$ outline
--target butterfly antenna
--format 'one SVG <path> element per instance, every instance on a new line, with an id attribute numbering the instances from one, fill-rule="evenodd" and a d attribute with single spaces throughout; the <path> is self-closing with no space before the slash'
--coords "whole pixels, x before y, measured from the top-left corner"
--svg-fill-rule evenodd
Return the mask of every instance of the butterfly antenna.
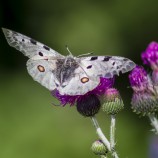
<path id="1" fill-rule="evenodd" d="M 94 53 L 92 52 L 88 53 L 87 53 L 76 56 L 79 57 L 91 55 Z"/>
<path id="2" fill-rule="evenodd" d="M 73 56 L 67 45 L 66 44 L 66 48 L 69 53 L 69 56 Z"/>

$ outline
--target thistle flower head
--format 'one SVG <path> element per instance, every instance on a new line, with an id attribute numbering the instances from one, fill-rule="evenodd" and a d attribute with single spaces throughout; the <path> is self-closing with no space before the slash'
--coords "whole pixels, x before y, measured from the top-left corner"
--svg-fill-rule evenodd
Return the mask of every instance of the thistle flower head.
<path id="1" fill-rule="evenodd" d="M 136 93 L 133 93 L 133 95 L 131 103 L 133 111 L 137 114 L 144 115 L 142 116 L 146 115 L 156 112 L 158 109 L 158 98 L 154 95 L 148 92 L 140 92 Z"/>
<path id="2" fill-rule="evenodd" d="M 80 97 L 77 99 L 76 108 L 77 106 L 77 111 L 82 115 L 86 117 L 90 117 L 96 115 L 94 114 L 98 113 L 99 110 L 101 105 L 100 102 L 99 98 L 94 94 L 88 94 L 88 95 Z"/>
<path id="3" fill-rule="evenodd" d="M 158 43 L 153 41 L 154 42 L 151 42 L 143 53 L 142 52 L 141 57 L 142 59 L 144 64 L 151 66 L 152 69 L 155 70 L 153 69 L 158 69 Z"/>
<path id="4" fill-rule="evenodd" d="M 150 80 L 147 74 L 147 73 L 144 68 L 140 66 L 136 66 L 131 72 L 129 75 L 129 79 L 132 89 L 137 92 L 138 91 L 144 91 L 146 89 L 150 82 Z"/>
<path id="5" fill-rule="evenodd" d="M 82 100 L 80 99 L 85 99 L 86 97 L 87 96 L 93 94 L 97 96 L 99 96 L 103 94 L 105 93 L 103 92 L 107 91 L 105 90 L 111 87 L 113 87 L 114 83 L 114 78 L 111 78 L 109 79 L 101 77 L 100 79 L 100 83 L 96 88 L 91 91 L 90 91 L 84 95 L 73 95 L 75 96 L 67 95 L 62 95 L 57 91 L 53 92 L 55 91 L 52 91 L 52 95 L 58 99 L 64 107 L 66 104 L 70 104 L 70 106 L 74 105 L 77 101 L 78 99 Z"/>
<path id="6" fill-rule="evenodd" d="M 98 86 L 94 89 L 83 95 L 77 95 L 73 96 L 67 95 L 61 95 L 58 91 L 52 92 L 52 95 L 56 97 L 61 103 L 64 107 L 66 104 L 70 104 L 70 106 L 75 105 L 75 103 L 78 111 L 78 112 L 84 116 L 92 116 L 96 114 L 99 111 L 100 107 L 100 103 L 99 96 L 103 95 L 107 89 L 113 86 L 114 82 L 114 78 L 106 79 L 108 78 L 100 78 L 100 82 Z"/>
<path id="7" fill-rule="evenodd" d="M 147 73 L 143 67 L 138 66 L 130 73 L 129 78 L 131 86 L 134 91 L 133 95 L 132 100 L 131 102 L 133 111 L 137 113 L 137 114 L 146 115 L 153 112 L 157 111 L 158 108 L 157 107 L 158 100 L 156 96 L 156 92 L 155 92 L 153 84 L 150 78 Z"/>

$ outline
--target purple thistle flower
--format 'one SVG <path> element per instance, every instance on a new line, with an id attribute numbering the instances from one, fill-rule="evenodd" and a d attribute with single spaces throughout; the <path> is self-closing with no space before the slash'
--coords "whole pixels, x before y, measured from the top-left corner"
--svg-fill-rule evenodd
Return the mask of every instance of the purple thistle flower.
<path id="1" fill-rule="evenodd" d="M 99 110 L 101 105 L 100 103 L 99 96 L 104 94 L 107 89 L 112 87 L 114 83 L 114 78 L 108 79 L 100 77 L 100 81 L 99 85 L 96 88 L 91 91 L 90 91 L 83 95 L 77 95 L 73 96 L 67 95 L 61 95 L 58 91 L 52 92 L 52 95 L 56 97 L 61 103 L 64 107 L 66 104 L 70 104 L 70 106 L 76 104 L 77 110 L 81 115 L 88 117 L 94 116 Z"/>
<path id="2" fill-rule="evenodd" d="M 158 97 L 157 99 L 153 84 L 151 81 L 150 77 L 147 74 L 143 67 L 139 66 L 136 66 L 132 71 L 129 76 L 130 83 L 134 92 L 132 97 L 132 101 L 131 102 L 133 111 L 137 113 L 138 114 L 146 115 L 150 113 L 153 113 L 158 110 L 157 104 L 158 102 Z"/>
<path id="3" fill-rule="evenodd" d="M 109 79 L 101 77 L 100 79 L 100 83 L 96 88 L 91 91 L 90 91 L 84 95 L 76 95 L 72 96 L 68 95 L 61 95 L 58 91 L 52 92 L 52 95 L 58 99 L 64 107 L 66 104 L 70 104 L 70 106 L 74 105 L 77 101 L 78 99 L 80 100 L 84 99 L 88 96 L 93 94 L 97 96 L 99 96 L 105 93 L 106 89 L 113 87 L 114 83 L 114 78 L 111 78 Z"/>
<path id="4" fill-rule="evenodd" d="M 142 52 L 141 57 L 142 59 L 144 64 L 151 66 L 151 67 L 153 70 L 158 69 L 158 43 L 153 41 L 154 42 L 151 42 L 143 53 Z"/>
<path id="5" fill-rule="evenodd" d="M 145 70 L 142 66 L 136 66 L 131 72 L 129 75 L 129 79 L 131 86 L 132 87 L 134 91 L 144 91 L 147 87 L 150 82 L 150 80 L 148 76 L 146 71 Z"/>
<path id="6" fill-rule="evenodd" d="M 156 96 L 149 92 L 139 92 L 137 93 L 133 93 L 132 100 L 131 102 L 133 111 L 137 114 L 140 114 L 144 116 L 155 112 L 158 110 L 157 104 L 158 102 L 158 100 Z"/>
<path id="7" fill-rule="evenodd" d="M 146 49 L 141 55 L 142 59 L 144 63 L 145 64 L 151 66 L 152 70 L 153 70 L 151 79 L 156 90 L 158 93 L 158 86 L 157 88 L 158 84 L 158 43 L 153 41 L 153 42 L 150 43 Z"/>

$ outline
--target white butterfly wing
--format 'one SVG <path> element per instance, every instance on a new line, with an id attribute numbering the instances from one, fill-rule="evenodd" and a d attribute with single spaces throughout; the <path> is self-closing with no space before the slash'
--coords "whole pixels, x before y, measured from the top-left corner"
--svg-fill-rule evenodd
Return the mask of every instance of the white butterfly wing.
<path id="1" fill-rule="evenodd" d="M 50 90 L 51 91 L 55 89 L 56 87 L 55 82 L 55 78 L 53 73 L 55 66 L 55 65 L 54 61 L 49 61 L 49 62 L 45 60 L 35 60 L 29 59 L 27 62 L 27 67 L 28 73 L 32 76 L 34 80 L 38 82 L 43 86 Z"/>
<path id="2" fill-rule="evenodd" d="M 72 95 L 70 96 L 77 95 L 83 95 L 92 90 L 100 83 L 100 79 L 99 77 L 95 78 L 97 77 L 91 78 L 87 77 L 87 75 L 84 70 L 80 67 L 76 69 L 74 73 L 74 77 L 72 77 L 72 78 L 65 87 L 61 87 L 57 88 L 59 90 L 60 94 L 65 95 L 65 94 L 68 95 Z"/>
<path id="3" fill-rule="evenodd" d="M 129 59 L 123 57 L 113 56 L 89 56 L 91 57 L 86 57 L 78 59 L 80 60 L 80 65 L 84 70 L 87 74 L 88 76 L 95 77 L 99 76 L 100 77 L 111 78 L 115 75 L 119 75 L 121 73 L 125 73 L 131 70 L 135 67 L 135 63 Z"/>
<path id="4" fill-rule="evenodd" d="M 111 78 L 115 75 L 119 75 L 119 73 L 123 73 L 127 72 L 131 70 L 135 67 L 135 63 L 127 58 L 114 56 L 89 56 L 91 57 L 77 58 L 76 59 L 79 64 L 79 67 L 75 70 L 74 75 L 72 78 L 65 87 L 59 87 L 58 89 L 60 93 L 60 94 L 75 95 L 83 95 L 92 90 L 98 86 L 100 82 L 100 77 Z"/>
<path id="5" fill-rule="evenodd" d="M 45 87 L 50 90 L 54 90 L 56 87 L 55 82 L 55 78 L 53 72 L 55 70 L 56 66 L 56 59 L 63 58 L 65 57 L 61 55 L 47 46 L 30 38 L 26 36 L 11 30 L 3 28 L 3 31 L 8 42 L 10 46 L 14 47 L 18 50 L 20 51 L 26 56 L 30 58 L 27 62 L 27 67 L 28 73 L 32 76 L 34 80 L 38 82 Z"/>
<path id="6" fill-rule="evenodd" d="M 63 57 L 63 56 L 54 50 L 43 44 L 42 43 L 38 42 L 33 39 L 21 34 L 11 30 L 3 28 L 4 29 L 2 29 L 4 33 L 9 45 L 15 48 L 20 51 L 26 56 L 30 58 L 31 58 L 37 55 L 37 56 L 44 57 Z"/>

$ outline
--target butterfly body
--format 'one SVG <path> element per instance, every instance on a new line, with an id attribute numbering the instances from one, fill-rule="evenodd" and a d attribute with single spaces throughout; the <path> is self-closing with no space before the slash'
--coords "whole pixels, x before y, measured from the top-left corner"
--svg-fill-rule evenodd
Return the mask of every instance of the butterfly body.
<path id="1" fill-rule="evenodd" d="M 64 87 L 63 83 L 70 80 L 73 76 L 74 78 L 74 74 L 75 70 L 79 67 L 79 65 L 76 60 L 72 57 L 67 56 L 65 59 L 57 59 L 56 62 L 56 68 L 53 72 L 56 77 L 57 81 L 58 79 L 59 85 L 57 85 L 57 87 L 59 86 Z"/>
<path id="2" fill-rule="evenodd" d="M 135 67 L 135 63 L 127 58 L 115 56 L 99 56 L 79 57 L 75 57 L 71 55 L 65 56 L 62 55 L 45 45 L 17 32 L 7 29 L 3 29 L 6 38 L 10 46 L 14 47 L 21 52 L 30 59 L 27 61 L 27 68 L 28 72 L 33 78 L 33 79 L 37 81 L 42 85 L 51 91 L 57 89 L 60 94 L 73 95 L 83 95 L 88 92 L 92 90 L 99 85 L 100 81 L 100 77 L 112 78 L 115 75 L 119 75 L 120 71 L 122 74 L 131 70 Z"/>

